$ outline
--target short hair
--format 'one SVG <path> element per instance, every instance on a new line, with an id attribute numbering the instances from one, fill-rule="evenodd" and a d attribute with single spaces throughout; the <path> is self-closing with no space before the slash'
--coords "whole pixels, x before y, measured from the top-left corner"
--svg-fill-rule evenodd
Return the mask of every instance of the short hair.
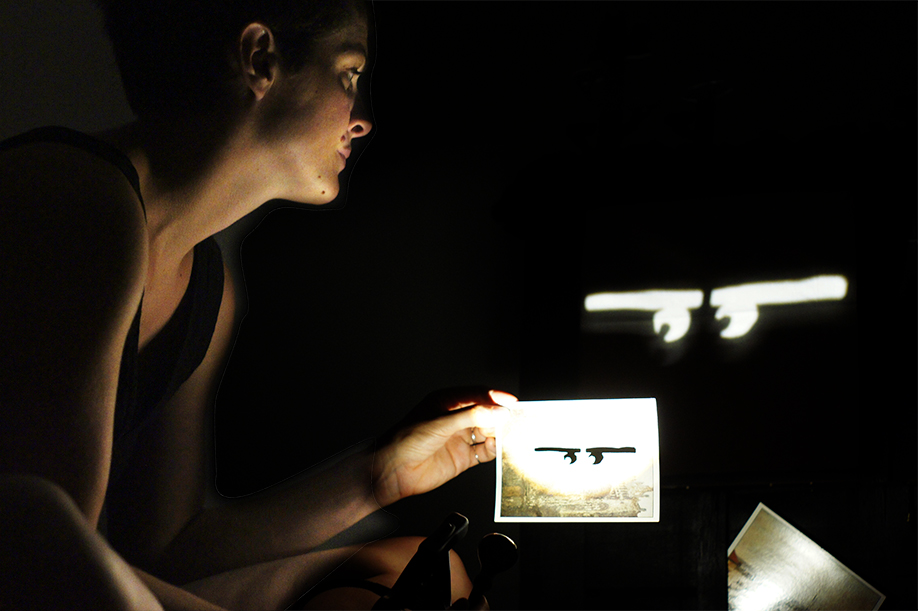
<path id="1" fill-rule="evenodd" d="M 232 93 L 231 83 L 237 68 L 234 58 L 239 36 L 249 23 L 257 22 L 266 24 L 273 31 L 282 67 L 293 71 L 301 69 L 308 59 L 314 40 L 342 29 L 356 16 L 369 17 L 369 8 L 363 1 L 345 0 L 95 0 L 103 13 L 105 29 L 111 42 L 128 103 L 137 117 L 164 116 L 197 112 L 224 103 Z"/>

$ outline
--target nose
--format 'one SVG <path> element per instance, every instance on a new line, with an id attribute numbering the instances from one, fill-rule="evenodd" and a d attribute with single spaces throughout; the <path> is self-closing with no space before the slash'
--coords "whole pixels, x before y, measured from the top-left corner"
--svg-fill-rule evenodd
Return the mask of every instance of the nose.
<path id="1" fill-rule="evenodd" d="M 373 127 L 365 108 L 364 103 L 361 96 L 358 96 L 351 111 L 350 122 L 348 126 L 348 131 L 353 139 L 365 136 L 369 134 Z"/>
<path id="2" fill-rule="evenodd" d="M 349 125 L 349 131 L 352 138 L 357 138 L 365 136 L 372 130 L 372 124 L 369 120 L 363 119 L 354 120 L 353 117 Z"/>

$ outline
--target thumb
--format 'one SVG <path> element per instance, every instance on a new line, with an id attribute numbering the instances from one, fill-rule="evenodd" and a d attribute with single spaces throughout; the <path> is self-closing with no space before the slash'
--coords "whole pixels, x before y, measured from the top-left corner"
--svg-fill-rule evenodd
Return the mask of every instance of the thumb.
<path id="1" fill-rule="evenodd" d="M 499 428 L 511 418 L 511 411 L 505 407 L 492 407 L 477 406 L 447 414 L 430 423 L 436 427 L 436 432 L 445 435 L 450 436 L 463 429 L 471 428 L 492 429 Z"/>
<path id="2" fill-rule="evenodd" d="M 519 401 L 517 397 L 507 392 L 498 390 L 490 390 L 489 395 L 493 402 L 497 405 L 508 407 Z"/>

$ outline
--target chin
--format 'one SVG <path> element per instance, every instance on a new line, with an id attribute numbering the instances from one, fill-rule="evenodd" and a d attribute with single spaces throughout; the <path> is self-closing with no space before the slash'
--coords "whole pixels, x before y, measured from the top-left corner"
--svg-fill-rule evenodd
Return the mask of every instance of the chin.
<path id="1" fill-rule="evenodd" d="M 324 193 L 313 199 L 312 203 L 316 205 L 323 205 L 331 202 L 338 196 L 339 192 L 338 185 L 333 188 L 325 189 Z"/>
<path id="2" fill-rule="evenodd" d="M 288 199 L 302 204 L 319 205 L 329 204 L 339 195 L 340 187 L 337 182 L 333 184 L 324 185 L 316 190 L 312 190 L 307 194 L 300 193 L 291 195 Z"/>

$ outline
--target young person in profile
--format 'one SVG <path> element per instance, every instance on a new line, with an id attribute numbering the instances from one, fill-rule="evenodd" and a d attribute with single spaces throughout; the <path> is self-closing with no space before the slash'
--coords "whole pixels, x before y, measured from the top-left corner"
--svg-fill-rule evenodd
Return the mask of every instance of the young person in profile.
<path id="1" fill-rule="evenodd" d="M 354 451 L 318 475 L 306 474 L 257 495 L 213 506 L 204 502 L 213 483 L 209 438 L 215 389 L 232 344 L 235 288 L 212 236 L 273 198 L 320 205 L 334 200 L 354 141 L 372 130 L 357 93 L 357 81 L 368 60 L 369 7 L 355 1 L 251 0 L 114 0 L 101 2 L 128 99 L 138 120 L 123 128 L 94 136 L 62 128 L 40 128 L 0 143 L 0 203 L 3 236 L 0 240 L 0 504 L 0 606 L 12 608 L 187 609 L 286 608 L 338 566 L 355 584 L 320 592 L 306 604 L 319 608 L 372 606 L 417 550 L 420 539 L 384 539 L 364 547 L 316 548 L 381 508 L 437 487 L 463 471 L 495 457 L 494 431 L 513 396 L 481 387 L 434 392 L 372 447 Z M 452 556 L 452 600 L 464 604 L 472 586 L 456 555 Z"/>

